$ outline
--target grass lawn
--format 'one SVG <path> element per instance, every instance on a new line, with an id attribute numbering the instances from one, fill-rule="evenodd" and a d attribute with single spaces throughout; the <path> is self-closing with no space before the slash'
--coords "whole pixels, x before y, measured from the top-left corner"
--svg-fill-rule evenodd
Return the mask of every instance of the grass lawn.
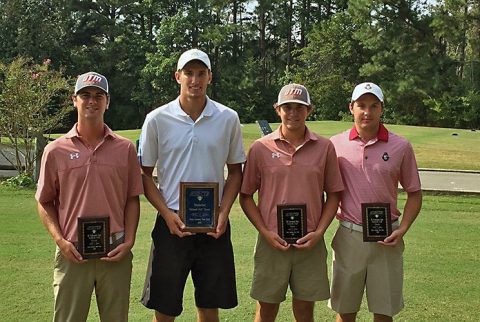
<path id="1" fill-rule="evenodd" d="M 397 316 L 396 321 L 479 321 L 480 293 L 478 238 L 478 228 L 480 224 L 480 196 L 442 196 L 427 195 L 424 199 L 424 205 L 420 216 L 406 237 L 405 268 L 405 296 L 406 308 Z M 52 281 L 54 244 L 36 214 L 33 190 L 14 190 L 0 186 L 0 282 L 2 293 L 0 304 L 0 321 L 50 321 L 53 300 Z M 252 321 L 254 314 L 254 301 L 248 296 L 252 271 L 252 255 L 256 233 L 236 202 L 231 215 L 233 244 L 235 249 L 239 307 L 221 312 L 221 321 Z M 136 244 L 134 248 L 134 269 L 132 281 L 130 316 L 130 321 L 151 321 L 152 313 L 139 303 L 150 245 L 150 234 L 156 212 L 142 196 L 142 209 Z M 191 283 L 189 282 L 185 291 L 184 312 L 178 321 L 194 321 L 195 312 L 193 308 Z M 317 321 L 334 321 L 334 315 L 326 306 L 326 302 L 319 302 L 316 307 L 315 316 Z M 278 321 L 292 321 L 289 299 L 281 306 Z M 357 321 L 371 321 L 364 305 Z M 98 321 L 97 309 L 92 304 L 89 321 Z M 326 241 L 330 243 L 336 223 L 334 222 L 326 234 Z M 400 204 L 404 204 L 405 194 L 400 194 Z"/>
<path id="2" fill-rule="evenodd" d="M 391 125 L 387 124 L 386 127 L 391 131 L 407 138 L 412 144 L 414 148 L 419 168 L 453 169 L 480 170 L 480 131 L 474 131 L 463 129 L 420 127 L 401 125 Z M 329 137 L 352 127 L 352 122 L 328 121 L 310 121 L 307 122 L 310 129 L 323 136 Z M 261 134 L 257 124 L 244 124 L 242 128 L 244 144 L 247 151 L 252 142 L 259 138 Z M 139 138 L 140 133 L 140 129 L 129 130 L 115 131 L 119 134 L 128 138 L 134 142 Z M 276 129 L 279 123 L 270 123 L 272 129 Z M 61 134 L 55 134 L 51 136 L 57 138 Z M 1 140 L 5 145 L 8 140 Z"/>
<path id="3" fill-rule="evenodd" d="M 395 133 L 405 137 L 411 142 L 415 150 L 418 166 L 422 168 L 457 169 L 480 170 L 480 131 L 475 131 L 459 129 L 419 127 L 400 125 L 386 125 L 388 129 Z M 324 121 L 308 122 L 309 128 L 322 136 L 329 137 L 342 131 L 348 129 L 352 126 L 352 122 Z M 252 142 L 260 137 L 260 130 L 256 124 L 245 124 L 242 129 L 245 147 L 247 150 Z M 128 130 L 124 131 L 118 131 L 118 133 L 134 141 L 138 139 L 141 130 Z M 276 129 L 278 125 L 276 122 L 271 124 L 272 129 Z"/>
<path id="4" fill-rule="evenodd" d="M 455 169 L 476 170 L 480 170 L 480 131 L 474 131 L 463 129 L 420 127 L 401 125 L 390 125 L 386 124 L 387 128 L 391 131 L 407 138 L 412 144 L 414 148 L 419 168 Z M 328 137 L 350 128 L 353 124 L 350 122 L 328 121 L 312 121 L 307 122 L 310 129 L 323 136 Z M 248 149 L 252 142 L 259 138 L 261 134 L 257 124 L 244 124 L 242 129 L 245 148 Z M 140 133 L 140 129 L 116 131 L 119 134 L 128 138 L 134 142 L 139 138 Z M 279 123 L 270 123 L 272 129 L 276 129 Z M 2 139 L 2 144 L 8 144 L 8 140 Z M 55 134 L 51 136 L 57 138 L 61 134 Z"/>

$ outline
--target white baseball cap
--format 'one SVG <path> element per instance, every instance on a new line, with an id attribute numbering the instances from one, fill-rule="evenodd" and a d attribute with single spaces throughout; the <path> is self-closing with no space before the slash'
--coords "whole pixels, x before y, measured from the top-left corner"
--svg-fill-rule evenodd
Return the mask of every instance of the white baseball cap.
<path id="1" fill-rule="evenodd" d="M 286 85 L 279 91 L 277 102 L 277 106 L 279 106 L 288 103 L 297 103 L 308 106 L 311 106 L 311 102 L 309 93 L 305 86 L 298 84 L 291 83 L 291 84 Z"/>
<path id="2" fill-rule="evenodd" d="M 211 69 L 211 65 L 210 60 L 207 54 L 204 52 L 198 49 L 191 49 L 189 50 L 184 52 L 180 57 L 177 64 L 177 71 L 183 69 L 187 63 L 188 63 L 193 60 L 198 60 L 205 64 L 210 71 Z"/>
<path id="3" fill-rule="evenodd" d="M 380 87 L 377 85 L 373 83 L 369 82 L 365 82 L 360 84 L 356 86 L 352 94 L 351 102 L 352 100 L 352 102 L 356 100 L 361 96 L 368 93 L 375 95 L 383 104 L 384 100 L 384 96 L 382 91 Z"/>

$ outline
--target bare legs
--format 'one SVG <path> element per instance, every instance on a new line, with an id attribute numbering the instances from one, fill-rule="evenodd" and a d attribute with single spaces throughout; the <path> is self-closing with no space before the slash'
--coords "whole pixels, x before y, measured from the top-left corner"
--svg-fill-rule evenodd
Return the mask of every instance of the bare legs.
<path id="1" fill-rule="evenodd" d="M 313 316 L 314 302 L 308 301 L 304 301 L 293 298 L 292 303 L 292 309 L 296 322 L 313 322 Z M 259 301 L 257 304 L 256 311 L 255 322 L 274 322 L 279 310 L 279 304 L 275 303 L 268 303 Z"/>

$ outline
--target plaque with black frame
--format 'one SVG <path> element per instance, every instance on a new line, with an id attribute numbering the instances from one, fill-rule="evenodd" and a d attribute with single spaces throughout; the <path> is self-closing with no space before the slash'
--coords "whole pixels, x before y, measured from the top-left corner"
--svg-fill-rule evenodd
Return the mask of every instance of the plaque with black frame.
<path id="1" fill-rule="evenodd" d="M 363 242 L 373 242 L 382 241 L 392 233 L 392 227 L 390 207 L 390 203 L 362 203 L 362 215 L 363 237 Z"/>
<path id="2" fill-rule="evenodd" d="M 306 204 L 285 204 L 281 205 L 277 205 L 277 219 L 278 235 L 289 244 L 294 244 L 299 239 L 306 235 L 307 231 Z"/>
<path id="3" fill-rule="evenodd" d="M 218 182 L 180 182 L 180 205 L 179 214 L 181 219 L 185 226 L 183 231 L 197 233 L 215 232 L 217 225 L 219 213 L 219 186 Z"/>
<path id="4" fill-rule="evenodd" d="M 106 257 L 110 249 L 110 226 L 109 217 L 105 216 L 106 217 L 79 217 L 77 222 L 78 224 L 78 250 L 84 259 L 88 259 Z"/>

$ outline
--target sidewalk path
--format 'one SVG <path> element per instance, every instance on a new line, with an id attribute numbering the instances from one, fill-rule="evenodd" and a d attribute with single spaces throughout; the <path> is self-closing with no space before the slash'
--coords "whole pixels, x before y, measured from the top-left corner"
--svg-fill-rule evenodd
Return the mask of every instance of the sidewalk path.
<path id="1" fill-rule="evenodd" d="M 419 169 L 422 186 L 422 190 L 426 191 L 443 192 L 472 193 L 480 193 L 480 171 L 458 170 L 432 169 Z"/>

